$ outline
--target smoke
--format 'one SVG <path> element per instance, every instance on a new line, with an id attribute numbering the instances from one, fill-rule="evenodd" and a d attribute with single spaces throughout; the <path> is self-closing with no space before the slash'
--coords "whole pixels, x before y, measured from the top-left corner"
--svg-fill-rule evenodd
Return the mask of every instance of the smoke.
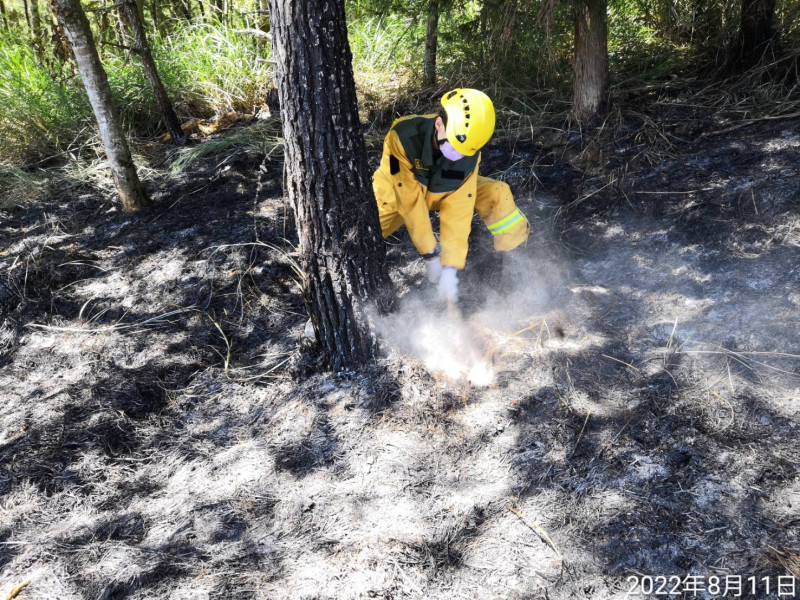
<path id="1" fill-rule="evenodd" d="M 457 309 L 449 309 L 435 297 L 430 286 L 421 283 L 424 287 L 408 294 L 402 300 L 398 311 L 377 321 L 377 329 L 384 343 L 401 353 L 415 358 L 424 364 L 428 371 L 455 381 L 466 382 L 479 387 L 490 385 L 495 379 L 486 341 L 481 339 L 477 332 Z"/>
<path id="2" fill-rule="evenodd" d="M 549 309 L 548 303 L 556 295 L 562 279 L 550 262 L 533 264 L 531 257 L 510 253 L 495 265 L 494 273 L 488 273 L 478 265 L 471 271 L 461 272 L 460 307 L 448 307 L 436 298 L 434 286 L 424 281 L 403 297 L 396 313 L 376 319 L 376 328 L 385 345 L 420 361 L 431 374 L 478 387 L 490 386 L 495 380 L 496 371 L 495 360 L 514 333 L 527 328 Z"/>

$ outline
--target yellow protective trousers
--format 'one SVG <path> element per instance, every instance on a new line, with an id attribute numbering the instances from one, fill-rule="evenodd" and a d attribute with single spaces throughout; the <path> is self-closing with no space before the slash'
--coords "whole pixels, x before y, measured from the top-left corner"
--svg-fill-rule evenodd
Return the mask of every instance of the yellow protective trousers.
<path id="1" fill-rule="evenodd" d="M 526 217 L 516 206 L 511 190 L 506 183 L 477 175 L 477 167 L 459 190 L 438 194 L 428 193 L 425 187 L 409 177 L 404 178 L 405 187 L 397 185 L 387 171 L 380 169 L 374 173 L 373 186 L 377 202 L 383 238 L 387 238 L 405 224 L 418 251 L 424 255 L 436 247 L 435 239 L 431 234 L 429 211 L 440 211 L 441 255 L 442 265 L 464 269 L 468 247 L 467 240 L 470 232 L 473 213 L 477 212 L 493 236 L 495 251 L 510 251 L 526 241 L 530 232 L 530 225 Z M 425 211 L 402 209 L 420 203 L 424 197 Z M 465 193 L 474 185 L 474 204 L 471 193 Z M 422 218 L 421 211 L 427 223 L 418 223 Z"/>

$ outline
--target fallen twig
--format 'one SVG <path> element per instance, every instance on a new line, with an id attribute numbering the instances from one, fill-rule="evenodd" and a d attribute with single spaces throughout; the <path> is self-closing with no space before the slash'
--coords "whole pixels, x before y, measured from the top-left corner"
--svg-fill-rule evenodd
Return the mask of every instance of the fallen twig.
<path id="1" fill-rule="evenodd" d="M 563 560 L 563 556 L 554 544 L 551 538 L 547 532 L 538 522 L 526 519 L 523 514 L 511 506 L 507 506 L 507 509 L 518 517 L 541 537 L 552 549 L 556 554 L 560 560 Z"/>
<path id="2" fill-rule="evenodd" d="M 268 40 L 272 40 L 272 35 L 269 33 L 261 30 L 250 28 L 246 28 L 244 29 L 239 29 L 235 30 L 236 33 L 253 35 L 257 37 L 264 38 Z"/>
<path id="3" fill-rule="evenodd" d="M 625 362 L 621 360 L 608 355 L 602 354 L 600 355 L 603 357 L 609 359 L 624 365 L 638 372 L 641 372 L 641 370 L 631 364 Z"/>
<path id="4" fill-rule="evenodd" d="M 581 440 L 587 424 L 589 419 L 591 415 L 591 412 L 587 413 L 587 414 L 581 430 L 578 437 L 573 450 L 567 458 L 568 459 L 572 457 L 576 451 Z"/>
<path id="5" fill-rule="evenodd" d="M 18 596 L 22 590 L 30 584 L 31 580 L 29 579 L 19 584 L 12 589 L 6 597 L 6 600 L 12 600 Z"/>
<path id="6" fill-rule="evenodd" d="M 770 115 L 754 119 L 749 119 L 745 121 L 724 129 L 703 133 L 693 141 L 700 141 L 701 139 L 729 133 L 762 121 L 773 120 L 782 120 L 800 117 L 800 112 L 795 112 L 779 115 Z"/>

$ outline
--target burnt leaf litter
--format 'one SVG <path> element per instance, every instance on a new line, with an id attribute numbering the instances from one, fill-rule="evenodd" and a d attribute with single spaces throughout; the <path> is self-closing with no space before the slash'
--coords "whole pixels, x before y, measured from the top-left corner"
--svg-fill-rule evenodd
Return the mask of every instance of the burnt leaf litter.
<path id="1" fill-rule="evenodd" d="M 281 160 L 237 153 L 202 158 L 183 176 L 157 178 L 150 187 L 156 208 L 130 217 L 119 213 L 101 192 L 85 183 L 0 214 L 0 507 L 0 593 L 28 579 L 23 598 L 623 598 L 631 576 L 800 576 L 800 479 L 797 400 L 800 395 L 800 160 L 800 122 L 767 121 L 713 137 L 702 109 L 652 114 L 665 136 L 645 136 L 641 117 L 623 107 L 612 128 L 579 132 L 548 145 L 501 138 L 485 151 L 482 172 L 507 180 L 534 227 L 528 246 L 501 260 L 491 252 L 491 238 L 476 220 L 462 286 L 462 318 L 481 321 L 483 347 L 492 346 L 493 382 L 484 388 L 449 379 L 389 342 L 377 366 L 354 374 L 313 373 L 317 358 L 304 334 L 305 310 L 293 263 L 296 236 L 290 212 L 281 199 Z M 414 311 L 442 311 L 426 301 L 424 274 L 405 233 L 387 241 L 393 285 Z M 761 586 L 754 597 L 778 597 Z"/>

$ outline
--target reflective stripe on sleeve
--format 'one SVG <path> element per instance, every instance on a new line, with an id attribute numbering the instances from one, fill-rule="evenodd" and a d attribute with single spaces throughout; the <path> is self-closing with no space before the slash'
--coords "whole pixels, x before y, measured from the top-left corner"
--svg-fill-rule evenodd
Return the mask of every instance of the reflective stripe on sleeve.
<path id="1" fill-rule="evenodd" d="M 515 225 L 520 220 L 524 219 L 524 216 L 519 209 L 517 209 L 505 218 L 487 227 L 494 236 L 505 231 Z"/>

